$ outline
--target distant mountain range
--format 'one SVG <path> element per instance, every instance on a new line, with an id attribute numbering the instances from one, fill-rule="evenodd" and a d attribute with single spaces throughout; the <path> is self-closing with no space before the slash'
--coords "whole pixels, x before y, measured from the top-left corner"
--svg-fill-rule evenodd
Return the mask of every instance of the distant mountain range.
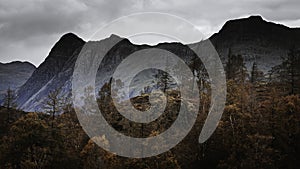
<path id="1" fill-rule="evenodd" d="M 266 73 L 273 67 L 281 63 L 281 57 L 286 57 L 289 49 L 293 46 L 300 46 L 300 29 L 296 28 L 289 28 L 285 26 L 265 21 L 259 16 L 252 16 L 247 18 L 228 21 L 219 32 L 210 37 L 209 39 L 215 47 L 219 54 L 224 65 L 226 62 L 229 50 L 234 54 L 238 54 L 242 55 L 249 72 L 254 62 L 256 62 L 260 70 Z M 45 60 L 37 69 L 32 68 L 33 72 L 29 79 L 29 73 L 21 77 L 16 76 L 16 81 L 20 82 L 13 85 L 18 92 L 17 103 L 20 108 L 26 111 L 42 111 L 42 103 L 49 92 L 57 88 L 62 88 L 61 93 L 65 95 L 71 95 L 71 84 L 73 69 L 77 58 L 82 48 L 86 42 L 74 34 L 69 33 L 62 36 L 54 46 Z M 117 65 L 129 54 L 144 48 L 151 48 L 151 46 L 145 45 L 138 45 L 132 44 L 128 39 L 123 39 L 120 43 L 113 48 L 107 55 L 103 61 L 103 68 L 98 69 L 98 74 L 100 78 L 96 79 L 97 91 L 106 82 L 113 73 Z M 179 43 L 163 43 L 152 47 L 169 50 L 178 55 L 184 56 L 188 60 L 192 58 L 194 54 L 186 46 Z M 117 38 L 121 39 L 119 36 L 113 35 L 110 37 L 94 43 L 104 44 L 110 43 Z M 5 79 L 6 83 L 1 84 L 3 89 L 7 88 L 10 83 Z M 6 73 L 1 69 L 0 73 L 5 74 L 9 77 L 8 73 Z M 20 88 L 16 88 L 22 84 L 21 82 L 25 83 Z M 201 45 L 202 42 L 200 42 L 193 45 Z M 16 71 L 20 70 L 16 68 Z"/>
<path id="2" fill-rule="evenodd" d="M 34 65 L 28 62 L 24 62 L 17 61 L 9 63 L 2 64 L 4 63 L 0 63 L 0 82 L 1 80 L 0 87 L 0 104 L 2 99 L 3 101 L 4 94 L 7 90 L 9 87 L 11 90 L 15 90 L 22 86 L 30 77 L 35 70 L 36 68 Z"/>

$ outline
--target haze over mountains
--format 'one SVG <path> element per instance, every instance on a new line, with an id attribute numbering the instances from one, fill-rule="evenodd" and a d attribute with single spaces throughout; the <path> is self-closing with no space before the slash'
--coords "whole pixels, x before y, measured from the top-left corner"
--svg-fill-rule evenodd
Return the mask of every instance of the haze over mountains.
<path id="1" fill-rule="evenodd" d="M 7 64 L 0 63 L 0 82 L 1 80 L 0 87 L 0 103 L 3 98 L 4 94 L 9 87 L 11 90 L 15 90 L 22 86 L 30 77 L 35 70 L 36 68 L 34 65 L 28 62 L 23 62 L 15 61 L 17 62 L 5 63 Z"/>
<path id="2" fill-rule="evenodd" d="M 266 73 L 273 67 L 281 63 L 281 57 L 285 57 L 292 46 L 298 46 L 300 43 L 300 29 L 296 28 L 289 28 L 285 26 L 272 23 L 265 21 L 259 16 L 254 16 L 247 18 L 228 21 L 219 32 L 209 38 L 219 54 L 224 65 L 230 49 L 233 54 L 241 54 L 249 72 L 254 62 L 256 62 L 259 69 Z M 17 91 L 17 103 L 20 108 L 26 111 L 41 111 L 43 106 L 42 103 L 47 96 L 49 92 L 57 88 L 62 88 L 61 94 L 70 96 L 71 92 L 71 80 L 74 66 L 78 55 L 86 42 L 74 34 L 69 33 L 62 36 L 54 46 L 45 60 L 37 69 L 31 68 L 35 71 L 31 75 L 30 71 L 25 75 L 15 77 L 17 82 L 9 82 L 5 77 L 9 79 L 10 75 L 1 69 L 1 74 L 6 74 L 1 77 L 1 88 L 5 89 L 8 84 L 14 86 Z M 144 45 L 138 45 L 132 44 L 129 40 L 124 39 L 108 53 L 103 62 L 103 68 L 98 69 L 98 74 L 100 78 L 96 79 L 97 91 L 107 81 L 112 74 L 116 66 L 127 56 L 135 51 L 145 48 L 150 48 L 150 46 Z M 188 60 L 193 57 L 193 53 L 184 45 L 177 43 L 163 43 L 152 47 L 155 47 L 168 50 L 176 54 L 184 57 Z M 115 38 L 121 38 L 117 36 L 113 35 L 108 38 L 94 43 L 109 43 Z M 16 71 L 25 72 L 16 68 Z M 199 45 L 203 42 L 200 42 L 194 45 Z M 24 84 L 20 86 L 23 82 Z"/>

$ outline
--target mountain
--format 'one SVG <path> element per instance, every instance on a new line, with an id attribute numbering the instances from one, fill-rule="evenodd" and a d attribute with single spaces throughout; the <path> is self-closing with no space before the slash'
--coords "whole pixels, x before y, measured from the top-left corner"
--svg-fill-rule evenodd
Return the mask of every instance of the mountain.
<path id="1" fill-rule="evenodd" d="M 36 70 L 24 85 L 20 89 L 18 92 L 17 103 L 22 110 L 29 111 L 43 111 L 43 103 L 47 98 L 48 93 L 60 87 L 60 90 L 61 95 L 66 96 L 71 96 L 71 82 L 75 63 L 81 49 L 85 43 L 73 33 L 69 42 L 78 45 L 71 45 L 67 47 L 60 48 L 56 48 L 57 44 L 65 44 L 65 36 L 70 36 L 67 34 L 62 37 L 55 45 L 46 59 Z M 87 42 L 89 43 L 98 45 L 100 49 L 116 41 L 119 41 L 106 55 L 103 60 L 98 71 L 96 79 L 96 91 L 99 91 L 103 84 L 109 81 L 114 71 L 124 58 L 136 51 L 147 48 L 151 48 L 151 46 L 145 45 L 133 45 L 128 39 L 124 39 L 112 34 L 109 38 L 94 42 Z M 171 44 L 161 44 L 156 47 L 172 51 L 176 54 L 183 56 L 188 56 L 192 59 L 193 54 L 189 48 L 179 43 L 173 43 Z M 70 51 L 64 58 L 58 57 L 52 55 L 52 53 L 62 53 L 67 50 Z M 138 86 L 138 84 L 145 82 L 140 79 L 134 85 Z M 155 75 L 156 71 L 150 71 L 149 76 Z M 132 94 L 135 95 L 141 92 L 137 90 Z"/>
<path id="2" fill-rule="evenodd" d="M 20 89 L 19 88 L 17 99 L 17 103 L 21 109 L 28 110 L 34 110 L 32 109 L 27 109 L 27 106 L 33 107 L 40 104 L 41 99 L 45 97 L 53 88 L 57 88 L 61 86 L 66 81 L 71 77 L 64 74 L 72 74 L 67 71 L 72 68 L 72 59 L 77 56 L 85 42 L 80 38 L 74 34 L 68 33 L 61 37 L 51 50 L 49 54 L 45 60 L 32 74 L 32 75 Z M 56 84 L 50 83 L 57 79 L 59 79 Z M 51 84 L 53 86 L 48 86 Z"/>
<path id="3" fill-rule="evenodd" d="M 32 74 L 36 68 L 34 65 L 28 62 L 24 62 L 16 61 L 15 62 L 7 63 L 0 63 L 0 82 L 1 80 L 0 87 L 0 100 L 2 100 L 4 96 L 4 94 L 8 88 L 13 89 L 11 90 L 16 90 L 25 83 Z"/>
<path id="4" fill-rule="evenodd" d="M 225 66 L 229 50 L 234 54 L 238 54 L 242 55 L 249 72 L 253 63 L 256 62 L 259 69 L 266 73 L 273 67 L 281 63 L 281 57 L 285 57 L 292 45 L 299 45 L 300 41 L 300 29 L 294 28 L 289 28 L 285 26 L 265 21 L 259 16 L 250 16 L 252 17 L 228 21 L 219 32 L 210 37 L 209 39 L 215 47 L 218 52 L 223 63 Z M 71 83 L 74 66 L 77 58 L 82 48 L 87 43 L 72 33 L 69 33 L 62 36 L 58 42 L 54 45 L 45 61 L 38 67 L 27 81 L 18 91 L 17 102 L 20 108 L 26 111 L 42 111 L 43 107 L 43 101 L 46 99 L 49 92 L 57 88 L 61 88 L 61 95 L 71 96 Z M 120 41 L 106 55 L 102 62 L 97 74 L 96 83 L 96 91 L 100 90 L 101 86 L 106 82 L 108 82 L 114 71 L 124 58 L 130 54 L 142 49 L 149 48 L 158 48 L 167 50 L 175 54 L 188 62 L 196 55 L 187 46 L 179 43 L 162 43 L 155 46 L 141 45 L 132 44 L 129 40 L 121 38 L 113 34 L 111 37 L 98 41 L 89 43 L 98 45 L 100 49 L 116 41 Z M 147 80 L 138 78 L 134 81 L 134 85 L 138 88 L 140 83 L 143 83 Z M 158 72 L 153 71 L 149 71 L 146 77 L 151 77 Z M 131 93 L 133 97 L 138 94 L 137 90 Z M 201 46 L 202 42 L 191 45 L 194 46 Z"/>
<path id="5" fill-rule="evenodd" d="M 239 19 L 235 20 L 231 20 L 225 23 L 225 24 L 220 31 L 209 38 L 214 45 L 223 61 L 225 62 L 230 49 L 233 54 L 238 54 L 242 55 L 246 64 L 248 71 L 251 69 L 253 62 L 257 62 L 258 68 L 266 74 L 272 67 L 281 63 L 281 57 L 285 57 L 293 45 L 298 46 L 300 45 L 300 28 L 290 28 L 283 25 L 277 24 L 270 22 L 265 21 L 261 16 L 251 16 L 248 18 Z"/>

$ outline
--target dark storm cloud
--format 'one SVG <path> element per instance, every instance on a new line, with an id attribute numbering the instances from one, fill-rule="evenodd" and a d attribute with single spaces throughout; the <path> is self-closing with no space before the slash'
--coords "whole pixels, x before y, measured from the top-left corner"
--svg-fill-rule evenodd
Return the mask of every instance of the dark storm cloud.
<path id="1" fill-rule="evenodd" d="M 81 19 L 79 13 L 85 10 L 84 4 L 77 3 L 73 3 L 68 6 L 64 1 L 47 1 L 43 3 L 40 1 L 36 2 L 36 3 L 28 1 L 19 1 L 17 4 L 16 1 L 7 2 L 2 2 L 0 10 L 0 22 L 2 25 L 1 32 L 1 38 L 14 39 L 22 40 L 30 37 L 33 35 L 39 36 L 44 34 L 48 34 L 57 33 L 63 31 L 67 29 L 73 29 Z"/>
<path id="2" fill-rule="evenodd" d="M 300 14 L 299 10 L 300 4 L 300 0 L 202 0 L 188 0 L 184 1 L 172 0 L 84 0 L 30 0 L 26 1 L 22 0 L 0 0 L 0 62 L 7 62 L 13 60 L 28 60 L 37 65 L 42 62 L 55 42 L 63 34 L 67 32 L 73 32 L 86 39 L 88 38 L 103 25 L 116 18 L 136 12 L 151 11 L 170 13 L 186 19 L 195 24 L 197 28 L 203 32 L 207 37 L 219 30 L 224 23 L 229 19 L 239 18 L 255 14 L 259 14 L 268 20 L 274 21 L 293 26 L 300 26 Z M 139 26 L 138 21 L 137 22 L 134 26 Z"/>
<path id="3" fill-rule="evenodd" d="M 80 35 L 82 34 L 88 36 L 97 26 L 102 24 L 113 17 L 118 16 L 122 10 L 127 8 L 127 10 L 131 3 L 119 3 L 116 1 L 105 1 L 91 0 L 87 1 L 65 0 L 53 0 L 49 1 L 31 0 L 27 1 L 19 0 L 6 1 L 0 0 L 0 61 L 7 62 L 11 60 L 28 60 L 37 65 L 47 56 L 47 54 L 53 45 L 64 32 L 75 32 Z"/>

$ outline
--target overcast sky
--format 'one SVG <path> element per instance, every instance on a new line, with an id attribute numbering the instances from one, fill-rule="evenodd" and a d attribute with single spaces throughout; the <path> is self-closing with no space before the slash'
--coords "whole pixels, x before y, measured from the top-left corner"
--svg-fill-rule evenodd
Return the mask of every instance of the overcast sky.
<path id="1" fill-rule="evenodd" d="M 102 26 L 117 18 L 137 12 L 163 12 L 178 16 L 186 19 L 193 24 L 207 37 L 218 31 L 227 20 L 245 17 L 252 15 L 260 15 L 267 20 L 279 23 L 292 27 L 300 27 L 300 0 L 183 0 L 104 0 L 14 0 L 0 0 L 0 62 L 8 62 L 16 60 L 24 61 L 28 61 L 38 66 L 47 56 L 51 48 L 62 35 L 67 32 L 73 32 L 85 40 L 90 37 Z"/>

